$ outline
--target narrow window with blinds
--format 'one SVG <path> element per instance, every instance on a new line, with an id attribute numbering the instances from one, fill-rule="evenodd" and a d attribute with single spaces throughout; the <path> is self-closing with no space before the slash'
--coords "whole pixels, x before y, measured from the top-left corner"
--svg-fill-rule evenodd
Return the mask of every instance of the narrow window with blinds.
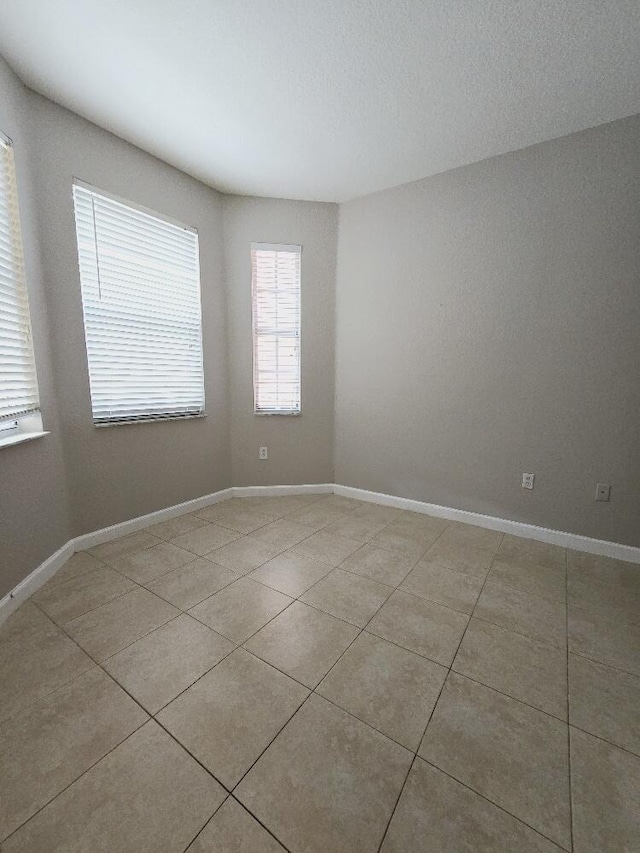
<path id="1" fill-rule="evenodd" d="M 25 275 L 13 149 L 9 139 L 0 134 L 0 446 L 13 443 L 42 433 L 42 422 L 39 410 L 39 396 L 32 340 L 28 299 Z"/>
<path id="2" fill-rule="evenodd" d="M 76 182 L 73 189 L 86 344 L 94 424 L 101 425 L 195 416 L 204 413 L 204 390 L 198 236 L 195 230 Z"/>
<path id="3" fill-rule="evenodd" d="M 301 246 L 254 243 L 251 247 L 252 277 L 254 410 L 256 414 L 299 414 L 301 410 L 300 333 L 301 321 Z"/>

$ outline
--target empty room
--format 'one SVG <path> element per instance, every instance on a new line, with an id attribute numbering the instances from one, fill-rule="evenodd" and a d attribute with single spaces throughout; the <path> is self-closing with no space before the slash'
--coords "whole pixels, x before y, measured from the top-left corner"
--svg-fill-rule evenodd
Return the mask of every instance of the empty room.
<path id="1" fill-rule="evenodd" d="M 0 15 L 0 852 L 15 853 L 640 853 L 640 4 L 635 0 L 23 0 L 2 0 Z"/>

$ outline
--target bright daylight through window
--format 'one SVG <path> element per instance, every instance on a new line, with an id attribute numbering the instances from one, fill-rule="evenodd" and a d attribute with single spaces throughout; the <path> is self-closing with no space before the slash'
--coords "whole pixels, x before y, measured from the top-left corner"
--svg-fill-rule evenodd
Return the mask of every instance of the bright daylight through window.
<path id="1" fill-rule="evenodd" d="M 9 139 L 0 134 L 0 446 L 11 444 L 42 434 L 42 421 L 39 410 L 39 396 L 33 348 L 21 234 L 13 147 Z"/>
<path id="2" fill-rule="evenodd" d="M 195 230 L 136 207 L 80 183 L 73 186 L 86 345 L 88 361 L 93 418 L 96 425 L 193 416 L 204 413 L 204 390 L 198 236 Z"/>
<path id="3" fill-rule="evenodd" d="M 251 248 L 252 274 L 254 403 L 254 411 L 259 414 L 299 414 L 301 410 L 300 341 L 301 309 L 301 247 L 294 245 L 281 245 L 254 243 Z"/>

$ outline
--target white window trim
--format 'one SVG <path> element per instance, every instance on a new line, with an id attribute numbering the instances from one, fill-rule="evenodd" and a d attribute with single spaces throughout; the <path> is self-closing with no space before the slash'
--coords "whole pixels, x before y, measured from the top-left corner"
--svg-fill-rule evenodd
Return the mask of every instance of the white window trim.
<path id="1" fill-rule="evenodd" d="M 256 407 L 257 393 L 257 367 L 255 350 L 256 338 L 255 324 L 256 320 L 254 307 L 253 278 L 252 274 L 251 288 L 252 286 L 251 300 L 252 322 L 252 361 L 253 383 L 253 414 L 258 417 L 300 417 L 302 413 L 302 352 L 300 348 L 299 357 L 300 385 L 300 403 L 298 409 L 286 409 L 270 411 L 266 410 L 261 410 Z M 272 251 L 287 251 L 302 255 L 302 246 L 298 244 L 279 244 L 260 242 L 252 242 L 250 246 L 251 252 L 255 250 Z M 301 342 L 302 324 L 302 317 L 300 312 L 299 338 Z M 301 281 L 300 283 L 300 299 L 301 295 Z"/>
<path id="2" fill-rule="evenodd" d="M 19 207 L 17 200 L 17 178 L 13 153 L 13 141 L 0 131 L 0 144 L 3 148 L 8 149 L 11 160 L 9 180 L 16 195 L 16 200 L 14 212 L 15 218 L 14 225 L 17 231 L 15 238 L 19 259 L 19 279 L 16 284 L 17 291 L 23 291 L 26 307 L 26 319 L 28 324 L 29 346 L 37 399 L 37 407 L 26 411 L 18 412 L 14 415 L 9 414 L 0 418 L 0 449 L 36 439 L 51 434 L 44 430 L 41 412 L 39 406 L 39 400 L 37 374 L 33 349 L 30 311 L 28 293 L 24 268 L 24 259 L 22 235 Z"/>

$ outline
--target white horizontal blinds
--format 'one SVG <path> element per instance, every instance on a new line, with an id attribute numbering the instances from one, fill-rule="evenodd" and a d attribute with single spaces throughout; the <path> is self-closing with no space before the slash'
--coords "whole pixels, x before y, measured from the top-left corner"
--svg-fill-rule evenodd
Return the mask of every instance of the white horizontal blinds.
<path id="1" fill-rule="evenodd" d="M 301 247 L 255 243 L 251 246 L 254 368 L 254 411 L 260 413 L 299 413 L 301 407 L 300 351 L 301 297 Z"/>
<path id="2" fill-rule="evenodd" d="M 74 199 L 86 342 L 94 423 L 101 423 L 177 417 L 204 412 L 204 397 L 198 236 L 194 231 L 123 203 L 80 184 L 74 184 Z"/>
<path id="3" fill-rule="evenodd" d="M 0 135 L 0 422 L 27 413 L 35 411 L 39 408 L 38 390 L 32 342 L 19 216 L 16 180 L 12 145 Z"/>

